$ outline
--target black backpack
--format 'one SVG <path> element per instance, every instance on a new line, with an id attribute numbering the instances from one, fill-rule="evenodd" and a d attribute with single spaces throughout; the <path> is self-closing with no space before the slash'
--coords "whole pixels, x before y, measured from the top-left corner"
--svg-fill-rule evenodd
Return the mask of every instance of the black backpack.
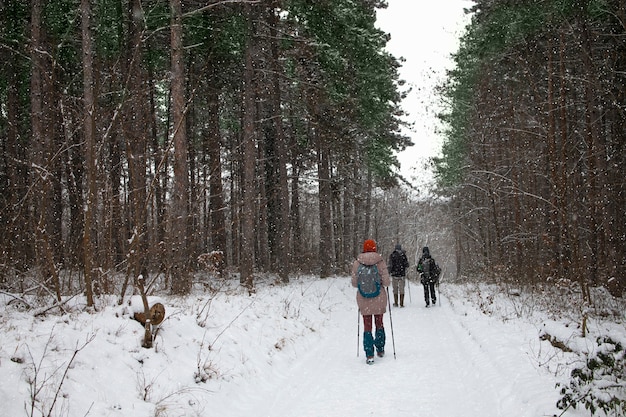
<path id="1" fill-rule="evenodd" d="M 438 281 L 441 271 L 440 267 L 436 264 L 435 260 L 431 257 L 427 257 L 422 259 L 422 272 L 425 278 L 433 279 L 433 281 Z"/>
<path id="2" fill-rule="evenodd" d="M 366 265 L 361 263 L 358 268 L 357 273 L 357 287 L 360 294 L 365 298 L 372 298 L 376 297 L 380 294 L 381 282 L 381 277 L 379 273 L 377 265 Z"/>
<path id="3" fill-rule="evenodd" d="M 406 272 L 406 268 L 408 267 L 408 261 L 403 251 L 395 250 L 393 251 L 390 257 L 391 264 L 390 272 L 392 276 L 399 277 L 404 276 Z"/>

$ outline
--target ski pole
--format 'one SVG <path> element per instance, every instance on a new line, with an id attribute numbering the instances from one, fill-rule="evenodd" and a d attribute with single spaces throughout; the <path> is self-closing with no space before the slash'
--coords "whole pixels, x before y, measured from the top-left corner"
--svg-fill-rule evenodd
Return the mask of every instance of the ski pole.
<path id="1" fill-rule="evenodd" d="M 391 307 L 389 291 L 387 290 L 388 301 L 389 309 L 390 325 L 391 329 L 392 341 L 394 358 L 395 360 L 396 358 L 395 341 L 393 328 L 392 313 L 391 314 L 392 307 Z"/>
<path id="2" fill-rule="evenodd" d="M 360 311 L 361 310 L 357 309 L 357 357 L 359 357 L 359 353 L 360 333 Z"/>

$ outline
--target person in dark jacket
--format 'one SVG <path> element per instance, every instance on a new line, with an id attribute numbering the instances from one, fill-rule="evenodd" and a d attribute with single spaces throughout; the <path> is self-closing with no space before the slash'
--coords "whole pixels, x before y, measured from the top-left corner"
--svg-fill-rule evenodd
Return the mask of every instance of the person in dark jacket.
<path id="1" fill-rule="evenodd" d="M 363 344 L 366 356 L 366 362 L 371 365 L 374 361 L 374 346 L 379 357 L 384 357 L 385 339 L 385 332 L 383 324 L 383 316 L 387 308 L 387 294 L 386 289 L 390 284 L 390 278 L 385 261 L 381 255 L 377 253 L 376 242 L 368 239 L 364 242 L 363 253 L 359 254 L 352 267 L 352 287 L 358 287 L 357 274 L 360 265 L 376 265 L 381 279 L 380 293 L 377 296 L 369 298 L 363 297 L 358 290 L 356 295 L 357 305 L 362 316 L 364 325 Z M 376 330 L 374 338 L 372 332 L 372 319 L 374 319 Z"/>
<path id="2" fill-rule="evenodd" d="M 400 244 L 396 244 L 394 251 L 390 255 L 388 265 L 392 279 L 392 283 L 394 299 L 394 307 L 398 307 L 398 299 L 400 307 L 404 307 L 405 287 L 405 281 L 406 271 L 409 266 L 409 263 L 405 252 L 402 248 Z"/>
<path id="3" fill-rule="evenodd" d="M 417 264 L 417 270 L 421 277 L 421 282 L 424 287 L 424 295 L 426 307 L 430 306 L 431 300 L 434 306 L 436 303 L 436 299 L 435 286 L 437 278 L 434 272 L 436 263 L 430 254 L 428 247 L 423 247 L 423 253 Z"/>

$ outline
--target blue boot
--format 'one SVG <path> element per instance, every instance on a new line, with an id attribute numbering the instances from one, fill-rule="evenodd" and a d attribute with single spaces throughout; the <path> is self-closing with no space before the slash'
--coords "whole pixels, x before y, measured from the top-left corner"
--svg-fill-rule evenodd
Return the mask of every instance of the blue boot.
<path id="1" fill-rule="evenodd" d="M 378 356 L 380 357 L 384 356 L 384 352 L 386 337 L 384 328 L 377 328 L 375 334 L 375 340 L 374 342 Z"/>
<path id="2" fill-rule="evenodd" d="M 374 356 L 374 339 L 372 333 L 373 332 L 367 332 L 367 331 L 363 333 L 363 345 L 367 359 L 375 357 Z"/>

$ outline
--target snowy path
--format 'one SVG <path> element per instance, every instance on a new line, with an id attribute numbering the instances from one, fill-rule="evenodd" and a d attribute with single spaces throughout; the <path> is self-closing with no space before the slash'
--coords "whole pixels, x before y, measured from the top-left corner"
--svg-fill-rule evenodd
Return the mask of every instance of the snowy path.
<path id="1" fill-rule="evenodd" d="M 265 387 L 257 382 L 252 392 L 241 392 L 243 401 L 234 401 L 238 406 L 232 407 L 233 415 L 251 415 L 272 417 L 303 416 L 317 417 L 328 416 L 417 416 L 442 417 L 463 416 L 467 417 L 530 416 L 548 415 L 554 403 L 545 402 L 546 392 L 554 392 L 554 385 L 550 379 L 542 378 L 512 335 L 506 337 L 507 349 L 497 346 L 490 351 L 493 342 L 482 337 L 498 337 L 499 330 L 494 328 L 494 335 L 472 335 L 471 320 L 454 308 L 442 294 L 443 305 L 426 309 L 422 300 L 422 288 L 412 284 L 412 302 L 404 308 L 393 308 L 392 314 L 396 351 L 394 360 L 389 314 L 384 315 L 387 337 L 386 356 L 371 366 L 366 365 L 361 345 L 357 356 L 357 314 L 354 305 L 336 306 L 333 311 L 331 323 L 320 333 L 318 342 L 300 349 L 305 351 L 291 367 L 285 367 L 274 375 Z M 537 390 L 538 397 L 528 388 L 528 383 Z M 346 291 L 352 300 L 353 291 Z M 484 331 L 484 324 L 475 331 Z M 520 380 L 531 381 L 520 385 Z"/>
<path id="2" fill-rule="evenodd" d="M 406 307 L 392 309 L 396 356 L 394 360 L 390 315 L 384 315 L 387 337 L 386 356 L 370 366 L 365 364 L 361 334 L 357 348 L 357 322 L 363 331 L 356 309 L 355 292 L 348 277 L 321 279 L 308 275 L 285 285 L 261 284 L 253 297 L 233 283 L 231 290 L 209 295 L 201 293 L 185 298 L 163 298 L 170 313 L 152 349 L 141 349 L 142 328 L 129 318 L 129 307 L 112 303 L 96 313 L 85 312 L 79 304 L 75 312 L 62 316 L 52 315 L 44 320 L 10 306 L 0 313 L 0 334 L 4 342 L 0 347 L 0 416 L 22 416 L 29 403 L 31 385 L 39 375 L 36 408 L 46 411 L 59 391 L 63 399 L 52 414 L 73 417 L 175 417 L 353 417 L 378 416 L 407 417 L 537 417 L 558 415 L 555 369 L 563 375 L 567 368 L 545 364 L 561 365 L 551 343 L 539 340 L 538 324 L 509 315 L 490 314 L 489 308 L 504 308 L 503 303 L 480 307 L 467 300 L 473 293 L 472 285 L 442 285 L 441 306 L 425 309 L 421 285 L 412 284 Z M 68 362 L 77 346 L 81 346 L 89 340 L 70 367 Z M 563 416 L 578 417 L 589 415 L 584 410 L 569 411 Z M 64 381 L 62 370 L 69 370 Z"/>

